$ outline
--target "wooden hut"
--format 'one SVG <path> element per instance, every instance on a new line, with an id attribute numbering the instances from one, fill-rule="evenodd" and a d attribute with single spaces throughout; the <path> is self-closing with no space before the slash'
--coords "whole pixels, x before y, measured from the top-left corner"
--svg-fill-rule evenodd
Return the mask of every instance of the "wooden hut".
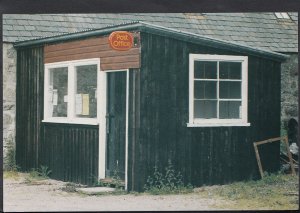
<path id="1" fill-rule="evenodd" d="M 135 22 L 93 30 L 36 39 L 14 43 L 18 51 L 17 60 L 16 158 L 17 163 L 24 171 L 44 165 L 52 170 L 51 178 L 92 185 L 95 180 L 112 177 L 116 170 L 124 182 L 127 190 L 142 191 L 148 177 L 156 166 L 162 171 L 170 161 L 176 170 L 181 172 L 185 183 L 190 183 L 196 186 L 218 184 L 259 177 L 252 142 L 280 136 L 280 64 L 286 59 L 285 55 L 251 47 L 141 22 Z M 279 167 L 279 144 L 270 144 L 260 148 L 263 166 L 270 171 L 276 171 Z M 111 47 L 109 37 L 114 31 L 125 31 L 133 36 L 132 47 L 126 50 L 118 50 Z"/>

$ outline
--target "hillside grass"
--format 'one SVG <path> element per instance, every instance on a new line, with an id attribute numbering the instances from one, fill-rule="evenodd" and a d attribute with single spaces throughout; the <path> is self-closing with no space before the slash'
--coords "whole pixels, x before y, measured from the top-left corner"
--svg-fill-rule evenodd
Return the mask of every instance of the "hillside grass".
<path id="1" fill-rule="evenodd" d="M 216 186 L 204 187 L 199 188 L 199 193 L 206 197 L 213 198 L 218 197 L 222 199 L 233 201 L 221 206 L 215 206 L 215 207 L 227 209 L 238 210 L 294 210 L 299 209 L 299 177 L 296 175 L 273 174 L 267 176 L 260 180 L 256 181 L 238 182 L 226 185 L 220 185 Z"/>

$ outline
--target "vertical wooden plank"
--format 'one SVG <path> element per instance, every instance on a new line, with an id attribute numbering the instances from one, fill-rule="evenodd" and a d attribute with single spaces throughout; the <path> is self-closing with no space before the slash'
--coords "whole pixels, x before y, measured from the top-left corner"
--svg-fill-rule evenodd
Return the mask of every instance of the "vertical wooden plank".
<path id="1" fill-rule="evenodd" d="M 74 165 L 73 154 L 75 151 L 75 130 L 74 128 L 70 129 L 72 128 L 68 129 L 69 131 L 70 137 L 71 135 L 69 142 L 67 146 L 69 147 L 70 153 L 69 159 L 70 161 L 70 179 L 71 181 L 75 181 L 75 172 L 74 174 L 75 169 Z M 67 140 L 66 143 L 68 142 Z"/>
<path id="2" fill-rule="evenodd" d="M 134 190 L 139 190 L 139 170 L 141 165 L 140 164 L 141 162 L 139 161 L 140 157 L 140 151 L 139 153 L 140 145 L 140 138 L 141 118 L 140 112 L 141 94 L 141 81 L 140 83 L 141 77 L 141 70 L 140 72 L 136 72 L 135 79 L 135 89 L 134 87 L 135 97 L 134 101 L 135 109 L 135 114 L 134 125 L 135 131 L 134 135 L 135 139 L 134 141 L 135 145 L 134 150 L 135 148 L 135 154 L 133 158 L 135 161 L 136 162 L 134 166 L 134 181 L 133 179 Z"/>
<path id="3" fill-rule="evenodd" d="M 45 157 L 48 158 L 47 162 L 49 167 L 52 171 L 51 177 L 55 179 L 74 182 L 91 185 L 94 182 L 91 175 L 97 176 L 98 172 L 97 170 L 98 164 L 98 130 L 97 126 L 93 126 L 73 124 L 67 124 L 47 123 L 44 127 L 44 136 L 45 140 L 42 149 L 42 153 L 46 153 Z"/>
<path id="4" fill-rule="evenodd" d="M 288 156 L 292 172 L 292 174 L 296 175 L 295 168 L 293 163 L 293 159 L 291 154 L 288 141 L 288 137 L 286 136 L 284 140 L 284 141 L 286 145 Z"/>
<path id="5" fill-rule="evenodd" d="M 39 139 L 40 129 L 40 123 L 41 121 L 39 115 L 40 111 L 39 107 L 40 95 L 41 95 L 38 91 L 38 87 L 40 78 L 38 73 L 42 71 L 42 63 L 39 59 L 43 57 L 42 53 L 43 47 L 36 47 L 34 48 L 30 48 L 22 49 L 18 50 L 17 64 L 17 73 L 16 106 L 16 143 L 18 152 L 17 159 L 17 163 L 21 166 L 23 170 L 27 170 L 38 167 L 39 163 L 39 148 L 41 143 Z"/>
<path id="6" fill-rule="evenodd" d="M 255 154 L 256 154 L 257 162 L 259 169 L 260 174 L 263 179 L 263 175 L 264 176 L 261 162 L 260 157 L 257 146 L 254 142 L 253 146 L 254 144 Z"/>

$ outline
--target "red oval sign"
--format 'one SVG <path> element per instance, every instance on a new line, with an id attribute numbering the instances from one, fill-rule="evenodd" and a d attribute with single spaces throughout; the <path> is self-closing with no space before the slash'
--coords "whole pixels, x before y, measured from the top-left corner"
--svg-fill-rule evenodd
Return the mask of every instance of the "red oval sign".
<path id="1" fill-rule="evenodd" d="M 116 50 L 120 50 L 122 51 L 131 49 L 133 45 L 133 37 L 131 33 L 124 31 L 114 31 L 116 32 L 112 32 L 109 37 L 109 43 L 112 48 Z"/>

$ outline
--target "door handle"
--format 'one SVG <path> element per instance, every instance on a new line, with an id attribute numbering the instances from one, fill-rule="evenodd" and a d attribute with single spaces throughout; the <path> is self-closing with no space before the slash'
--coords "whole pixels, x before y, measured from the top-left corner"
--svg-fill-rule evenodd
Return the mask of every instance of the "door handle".
<path id="1" fill-rule="evenodd" d="M 110 132 L 110 119 L 115 117 L 113 116 L 115 115 L 113 115 L 109 113 L 107 113 L 105 117 L 106 117 L 106 133 L 109 134 Z"/>

